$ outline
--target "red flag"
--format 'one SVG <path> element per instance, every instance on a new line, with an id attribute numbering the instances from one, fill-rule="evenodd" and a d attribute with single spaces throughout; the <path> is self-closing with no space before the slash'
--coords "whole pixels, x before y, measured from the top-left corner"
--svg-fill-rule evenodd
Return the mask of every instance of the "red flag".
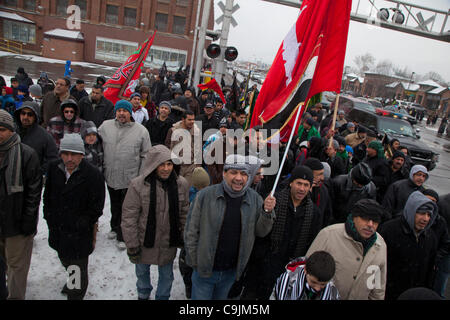
<path id="1" fill-rule="evenodd" d="M 295 24 L 288 33 L 280 47 L 261 89 L 252 114 L 251 127 L 262 124 L 265 129 L 278 129 L 281 141 L 286 142 L 292 129 L 297 130 L 299 122 L 293 129 L 298 103 L 307 104 L 309 98 L 322 91 L 340 91 L 350 16 L 351 8 L 351 0 L 304 0 L 301 7 L 299 16 Z M 302 108 L 300 117 L 306 108 Z"/>
<path id="2" fill-rule="evenodd" d="M 137 51 L 136 50 L 105 84 L 104 96 L 114 104 L 121 99 L 129 97 L 134 92 L 134 88 L 137 86 L 143 65 L 143 62 L 146 58 L 155 36 L 156 32 L 154 32 L 152 37 L 146 40 Z"/>
<path id="3" fill-rule="evenodd" d="M 218 93 L 224 105 L 225 103 L 226 105 L 226 101 L 223 93 L 219 85 L 215 79 L 213 78 L 205 84 L 200 84 L 196 85 L 202 90 L 209 89 L 211 89 L 217 93 Z"/>

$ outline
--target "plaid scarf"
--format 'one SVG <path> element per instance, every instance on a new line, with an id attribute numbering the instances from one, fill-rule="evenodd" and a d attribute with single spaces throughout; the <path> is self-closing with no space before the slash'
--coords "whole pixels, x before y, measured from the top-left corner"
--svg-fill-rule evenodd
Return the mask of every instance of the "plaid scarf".
<path id="1" fill-rule="evenodd" d="M 3 164 L 7 163 L 7 165 L 5 173 L 6 187 L 8 195 L 15 193 L 23 192 L 24 188 L 23 186 L 22 171 L 22 162 L 21 153 L 20 136 L 15 132 L 6 142 L 0 145 L 0 152 L 5 153 L 5 156 L 3 160 Z"/>
<path id="2" fill-rule="evenodd" d="M 277 196 L 277 201 L 275 209 L 276 215 L 276 219 L 272 230 L 271 239 L 271 250 L 274 255 L 278 252 L 286 230 L 286 219 L 289 211 L 288 206 L 289 206 L 290 188 L 284 188 Z M 313 203 L 309 194 L 306 197 L 302 202 L 299 212 L 296 214 L 303 214 L 304 218 L 303 223 L 300 229 L 294 254 L 296 258 L 306 254 L 308 243 L 310 236 L 313 217 Z"/>

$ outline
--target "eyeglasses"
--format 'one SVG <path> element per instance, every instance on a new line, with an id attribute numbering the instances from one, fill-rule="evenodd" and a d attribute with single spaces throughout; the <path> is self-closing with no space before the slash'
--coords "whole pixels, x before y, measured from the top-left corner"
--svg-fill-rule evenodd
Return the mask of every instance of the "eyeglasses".
<path id="1" fill-rule="evenodd" d="M 64 113 L 71 114 L 76 113 L 74 111 L 70 110 L 65 110 Z"/>
<path id="2" fill-rule="evenodd" d="M 20 114 L 20 115 L 32 117 L 34 114 L 33 112 L 28 112 L 22 111 Z"/>

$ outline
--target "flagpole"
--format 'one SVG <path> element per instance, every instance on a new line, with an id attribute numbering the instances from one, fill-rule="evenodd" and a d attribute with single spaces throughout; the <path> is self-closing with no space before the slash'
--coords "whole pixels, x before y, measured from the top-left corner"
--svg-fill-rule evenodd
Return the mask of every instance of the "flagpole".
<path id="1" fill-rule="evenodd" d="M 337 117 L 337 113 L 339 104 L 339 100 L 340 94 L 338 93 L 336 97 L 336 102 L 334 110 L 332 125 L 330 130 L 332 130 L 334 131 L 336 119 Z M 333 142 L 333 138 L 332 136 L 329 142 L 329 147 L 331 147 Z"/>
<path id="2" fill-rule="evenodd" d="M 270 194 L 272 196 L 274 195 L 276 187 L 280 178 L 282 170 L 283 167 L 286 159 L 294 133 L 299 117 L 301 109 L 302 109 L 301 106 L 303 102 L 300 102 L 297 106 L 298 109 L 297 112 L 293 128 L 292 129 L 290 135 L 290 137 L 286 146 L 286 149 L 283 156 L 282 160 L 274 185 Z"/>

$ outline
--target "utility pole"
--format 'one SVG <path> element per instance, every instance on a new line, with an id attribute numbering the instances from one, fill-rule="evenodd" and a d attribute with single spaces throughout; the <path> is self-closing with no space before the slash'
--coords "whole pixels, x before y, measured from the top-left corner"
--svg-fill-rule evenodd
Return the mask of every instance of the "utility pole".
<path id="1" fill-rule="evenodd" d="M 194 57 L 196 53 L 196 49 L 198 33 L 198 25 L 201 6 L 202 1 L 200 0 L 198 0 L 198 5 L 197 9 L 195 25 L 194 32 L 194 38 L 192 51 L 191 56 L 189 72 L 188 81 L 188 86 L 191 86 L 192 80 L 192 71 L 194 68 Z"/>
<path id="2" fill-rule="evenodd" d="M 210 13 L 211 3 L 212 0 L 203 0 L 203 7 L 201 27 L 200 28 L 198 37 L 196 57 L 195 70 L 193 85 L 196 89 L 199 83 L 201 70 L 203 61 L 203 54 L 205 42 L 206 32 Z"/>

